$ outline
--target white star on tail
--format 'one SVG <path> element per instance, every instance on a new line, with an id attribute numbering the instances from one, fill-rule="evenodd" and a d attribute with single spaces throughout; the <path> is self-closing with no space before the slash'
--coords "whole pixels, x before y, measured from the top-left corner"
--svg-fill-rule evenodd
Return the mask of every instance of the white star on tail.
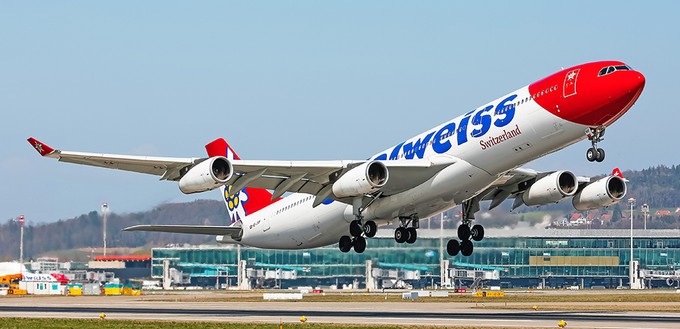
<path id="1" fill-rule="evenodd" d="M 37 142 L 35 142 L 34 147 L 38 152 L 42 154 L 44 151 L 42 146 L 43 145 Z"/>

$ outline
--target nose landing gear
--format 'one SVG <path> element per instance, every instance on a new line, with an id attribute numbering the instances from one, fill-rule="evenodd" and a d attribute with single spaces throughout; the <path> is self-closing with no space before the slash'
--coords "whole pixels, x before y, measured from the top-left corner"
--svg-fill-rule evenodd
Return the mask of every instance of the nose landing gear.
<path id="1" fill-rule="evenodd" d="M 602 162 L 605 158 L 605 153 L 604 149 L 596 147 L 598 143 L 604 140 L 605 127 L 601 126 L 593 129 L 588 127 L 585 132 L 587 137 L 591 142 L 592 147 L 587 150 L 586 155 L 587 160 L 591 162 Z"/>

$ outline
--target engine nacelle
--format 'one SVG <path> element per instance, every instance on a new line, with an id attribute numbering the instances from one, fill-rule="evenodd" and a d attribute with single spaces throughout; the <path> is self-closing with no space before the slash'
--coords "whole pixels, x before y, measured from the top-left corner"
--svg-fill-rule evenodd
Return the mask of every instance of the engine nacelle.
<path id="1" fill-rule="evenodd" d="M 350 170 L 341 176 L 332 186 L 332 191 L 335 196 L 340 198 L 345 197 L 359 196 L 377 191 L 385 185 L 389 177 L 388 169 L 382 162 L 376 161 L 371 161 L 363 164 Z"/>
<path id="2" fill-rule="evenodd" d="M 587 185 L 573 197 L 572 202 L 575 209 L 582 211 L 595 209 L 609 206 L 614 204 L 623 199 L 627 191 L 627 188 L 624 180 L 617 176 L 609 176 L 596 181 Z"/>
<path id="3" fill-rule="evenodd" d="M 233 167 L 230 161 L 226 158 L 222 156 L 216 156 L 205 160 L 190 168 L 181 178 L 179 182 L 179 188 L 183 193 L 188 194 L 201 192 L 211 190 L 226 184 L 233 174 Z"/>
<path id="4" fill-rule="evenodd" d="M 538 206 L 557 202 L 566 197 L 572 196 L 577 192 L 578 184 L 576 176 L 572 173 L 568 171 L 559 171 L 548 175 L 536 181 L 523 193 L 522 198 L 523 202 L 528 206 Z"/>

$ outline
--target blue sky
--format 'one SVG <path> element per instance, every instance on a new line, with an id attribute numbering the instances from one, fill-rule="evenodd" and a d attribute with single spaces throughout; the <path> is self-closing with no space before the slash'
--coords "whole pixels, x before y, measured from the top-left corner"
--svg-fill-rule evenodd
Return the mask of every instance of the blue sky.
<path id="1" fill-rule="evenodd" d="M 244 159 L 362 159 L 502 95 L 566 67 L 591 61 L 617 58 L 645 74 L 647 86 L 634 108 L 607 131 L 605 163 L 590 163 L 585 160 L 586 141 L 527 165 L 538 170 L 572 169 L 577 175 L 602 174 L 617 166 L 625 170 L 680 163 L 677 153 L 678 110 L 675 101 L 680 71 L 680 29 L 677 24 L 678 2 L 602 1 L 468 2 L 440 1 L 294 1 L 214 1 L 66 1 L 62 2 L 4 1 L 0 4 L 0 138 L 0 169 L 3 174 L 0 208 L 1 221 L 25 214 L 28 221 L 44 222 L 73 217 L 96 209 L 106 201 L 114 212 L 144 211 L 161 203 L 220 197 L 218 191 L 184 196 L 173 182 L 158 182 L 158 177 L 73 165 L 40 158 L 24 139 L 33 136 L 54 147 L 66 150 L 161 156 L 204 157 L 203 145 L 217 137 L 225 137 Z"/>

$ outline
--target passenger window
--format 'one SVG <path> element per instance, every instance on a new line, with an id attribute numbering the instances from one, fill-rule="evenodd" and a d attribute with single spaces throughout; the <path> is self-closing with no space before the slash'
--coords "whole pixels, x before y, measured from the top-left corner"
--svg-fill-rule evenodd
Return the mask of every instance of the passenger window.
<path id="1" fill-rule="evenodd" d="M 613 66 L 609 66 L 611 67 L 608 67 L 607 72 L 607 74 L 609 74 L 615 71 L 615 68 Z"/>

